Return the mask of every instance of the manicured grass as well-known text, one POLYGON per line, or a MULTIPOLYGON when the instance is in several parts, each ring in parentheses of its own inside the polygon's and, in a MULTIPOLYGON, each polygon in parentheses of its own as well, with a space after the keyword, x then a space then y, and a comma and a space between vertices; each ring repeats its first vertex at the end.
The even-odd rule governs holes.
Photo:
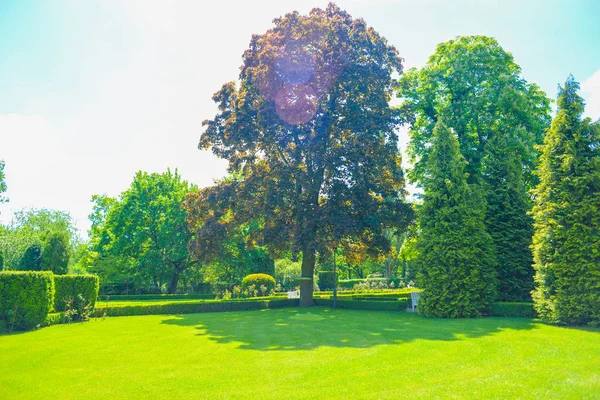
POLYGON ((403 398, 600 398, 600 330, 563 328, 545 325, 529 319, 493 318, 470 320, 450 320, 428 319, 409 313, 327 309, 317 307, 307 310, 294 308, 256 311, 163 316, 116 317, 79 324, 54 326, 31 332, 0 336, 0 398, 65 398, 82 399, 148 398, 241 399, 338 398, 394 399, 403 398))

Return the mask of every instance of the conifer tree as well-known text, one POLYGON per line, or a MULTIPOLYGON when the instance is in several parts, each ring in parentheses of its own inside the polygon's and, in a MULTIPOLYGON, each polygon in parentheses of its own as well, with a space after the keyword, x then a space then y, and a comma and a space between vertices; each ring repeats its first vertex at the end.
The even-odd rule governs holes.
POLYGON ((528 213, 531 209, 532 204, 528 194, 516 146, 509 145, 509 135, 497 134, 486 144, 486 155, 483 161, 483 181, 486 192, 487 208, 485 223, 487 231, 493 239, 496 257, 496 267, 498 282, 498 301, 525 301, 530 300, 534 274, 531 247, 533 231, 533 220, 528 213))
POLYGON ((533 250, 536 288, 533 294, 536 309, 541 318, 550 322, 575 325, 600 323, 600 127, 598 123, 592 124, 589 118, 582 120, 581 116, 584 110, 584 101, 577 93, 580 85, 570 75, 563 88, 559 88, 558 111, 545 138, 538 173, 540 182, 535 191, 533 250))
POLYGON ((418 240, 418 260, 419 268, 418 283, 424 290, 418 307, 425 316, 438 317, 478 317, 484 313, 495 296, 494 258, 492 240, 484 225, 485 203, 481 195, 468 184, 465 169, 466 160, 460 153, 457 137, 439 120, 434 130, 434 137, 424 179, 424 200, 419 212, 421 235, 418 240))

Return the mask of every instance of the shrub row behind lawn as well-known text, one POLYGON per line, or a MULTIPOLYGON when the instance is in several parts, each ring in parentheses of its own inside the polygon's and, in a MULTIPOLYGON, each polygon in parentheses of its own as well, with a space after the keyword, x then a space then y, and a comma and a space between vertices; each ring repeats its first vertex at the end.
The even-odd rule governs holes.
POLYGON ((214 300, 218 294, 214 293, 206 293, 204 294, 148 294, 126 295, 100 295, 100 300, 104 301, 108 300, 115 301, 133 301, 156 300, 214 300))
MULTIPOLYGON (((337 308, 350 309, 367 310, 390 311, 405 311, 409 305, 408 301, 401 301, 397 300, 393 301, 384 301, 354 300, 346 300, 338 299, 336 303, 337 308)), ((333 307, 333 298, 328 299, 315 299, 314 304, 320 306, 333 307)))
POLYGON ((299 299, 276 299, 266 300, 248 299, 246 300, 232 300, 228 301, 222 300, 204 301, 200 301, 196 303, 181 303, 175 302, 160 304, 141 305, 101 306, 97 307, 93 315, 97 317, 108 316, 126 316, 141 315, 174 314, 203 313, 210 312, 240 311, 281 308, 290 307, 297 307, 299 303, 299 299))
POLYGON ((48 271, 39 272, 27 271, 5 271, 0 273, 0 318, 4 323, 4 329, 11 331, 12 329, 23 330, 31 329, 44 323, 54 303, 54 282, 52 272, 48 271))
POLYGON ((533 303, 519 302, 504 302, 500 303, 492 303, 490 310, 490 316, 507 317, 518 317, 533 318, 537 318, 537 314, 533 306, 533 303))
POLYGON ((99 288, 99 278, 95 275, 86 274, 84 275, 69 274, 67 275, 55 275, 54 278, 55 287, 54 306, 55 311, 66 311, 69 302, 72 307, 76 307, 79 300, 79 295, 83 296, 83 301, 93 309, 97 300, 99 288))

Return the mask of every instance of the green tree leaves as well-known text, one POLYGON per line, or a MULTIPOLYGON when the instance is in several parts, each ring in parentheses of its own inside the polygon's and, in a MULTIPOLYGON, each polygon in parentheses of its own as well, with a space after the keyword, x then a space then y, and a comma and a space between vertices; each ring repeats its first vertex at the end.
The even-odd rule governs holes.
POLYGON ((466 163, 463 156, 459 153, 458 139, 440 119, 436 125, 427 167, 424 171, 425 191, 422 205, 419 210, 419 221, 421 229, 421 235, 417 244, 419 272, 418 283, 424 290, 418 309, 426 316, 437 317, 472 317, 481 316, 487 309, 495 296, 495 280, 493 243, 484 226, 485 204, 477 189, 467 184, 465 169, 466 163))
POLYGON ((535 234, 533 238, 533 247, 536 289, 533 294, 536 309, 541 317, 548 321, 566 324, 600 324, 600 127, 598 123, 592 124, 590 119, 581 120, 585 101, 578 95, 579 85, 571 75, 559 92, 558 103, 558 112, 545 138, 538 173, 540 182, 535 191, 536 198, 533 213, 535 224, 535 234))

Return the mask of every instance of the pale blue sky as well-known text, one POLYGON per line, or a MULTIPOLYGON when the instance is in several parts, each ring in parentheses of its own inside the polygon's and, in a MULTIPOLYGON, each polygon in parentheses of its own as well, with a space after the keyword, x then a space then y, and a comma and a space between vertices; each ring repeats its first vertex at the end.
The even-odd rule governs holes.
MULTIPOLYGON (((196 149, 203 119, 210 118, 216 111, 210 97, 224 82, 235 79, 251 34, 263 32, 270 27, 272 19, 294 9, 304 13, 314 6, 324 7, 328 1, 269 0, 265 1, 221 1, 217 2, 129 0, 97 1, 57 0, 0 0, 0 159, 6 159, 9 204, 0 205, 0 222, 7 223, 13 210, 25 207, 46 207, 70 211, 84 232, 89 225, 87 215, 91 210, 90 198, 95 192, 116 195, 126 188, 137 170, 162 171, 169 167, 179 169, 183 177, 201 186, 206 186, 225 172, 225 163, 196 149)), ((600 1, 426 0, 348 0, 336 2, 354 16, 363 18, 398 48, 408 67, 423 65, 437 44, 460 35, 481 34, 494 36, 522 67, 526 80, 537 83, 554 99, 558 85, 572 72, 581 83, 588 106, 588 114, 598 119, 600 114, 600 1)))

